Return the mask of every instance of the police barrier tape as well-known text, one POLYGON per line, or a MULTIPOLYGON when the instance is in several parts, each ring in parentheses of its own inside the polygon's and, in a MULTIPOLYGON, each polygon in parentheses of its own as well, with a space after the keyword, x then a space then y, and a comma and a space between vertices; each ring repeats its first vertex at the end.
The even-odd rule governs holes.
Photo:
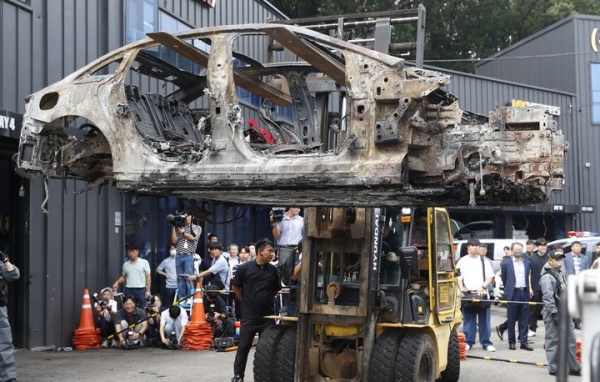
POLYGON ((463 298, 461 301, 477 303, 490 302, 494 304, 524 304, 533 306, 538 305, 544 305, 544 303, 543 302, 525 301, 512 301, 504 300, 488 299, 463 298))
POLYGON ((541 362, 533 362, 521 361, 510 359, 495 358, 493 357, 481 356, 467 355, 467 358, 480 359, 485 360, 498 361, 510 363, 515 363, 522 364, 531 365, 539 367, 547 367, 548 365, 547 363, 541 362))

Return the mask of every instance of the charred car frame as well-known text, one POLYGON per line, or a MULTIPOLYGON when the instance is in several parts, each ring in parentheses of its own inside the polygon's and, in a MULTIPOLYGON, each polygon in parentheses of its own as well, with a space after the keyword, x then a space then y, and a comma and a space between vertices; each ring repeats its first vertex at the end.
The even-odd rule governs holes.
POLYGON ((546 200, 551 191, 562 189, 563 167, 567 145, 551 111, 542 106, 500 107, 485 117, 461 110, 457 99, 444 89, 451 77, 440 73, 407 66, 403 59, 380 53, 301 27, 276 24, 253 24, 199 29, 176 33, 152 32, 147 38, 113 51, 54 84, 28 97, 16 163, 22 176, 64 176, 82 179, 93 185, 108 184, 146 194, 167 194, 207 200, 252 204, 380 206, 402 204, 467 205, 508 205, 531 204, 546 200), (269 45, 273 40, 298 57, 295 61, 262 63, 235 50, 246 43, 269 45), (239 88, 262 100, 253 124, 239 99, 239 88), (293 110, 290 121, 277 116, 282 107, 293 110))

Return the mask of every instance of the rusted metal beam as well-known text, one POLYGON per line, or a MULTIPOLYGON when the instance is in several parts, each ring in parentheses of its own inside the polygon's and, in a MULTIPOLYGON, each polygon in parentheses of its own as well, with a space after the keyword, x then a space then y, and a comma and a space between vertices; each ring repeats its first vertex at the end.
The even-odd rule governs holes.
POLYGON ((283 45, 287 49, 291 51, 311 64, 316 68, 335 81, 338 85, 345 86, 346 82, 344 65, 325 55, 311 44, 308 43, 286 28, 278 27, 265 27, 261 29, 268 35, 283 45))
MULTIPOLYGON (((249 75, 243 69, 237 68, 233 68, 233 72, 235 84, 244 88, 252 93, 264 98, 267 98, 275 104, 279 106, 292 106, 292 101, 291 96, 272 86, 265 83, 264 82, 249 75)), ((208 67, 209 54, 178 38, 166 32, 153 32, 146 35, 167 48, 172 50, 180 54, 184 57, 192 61, 205 67, 208 67)))

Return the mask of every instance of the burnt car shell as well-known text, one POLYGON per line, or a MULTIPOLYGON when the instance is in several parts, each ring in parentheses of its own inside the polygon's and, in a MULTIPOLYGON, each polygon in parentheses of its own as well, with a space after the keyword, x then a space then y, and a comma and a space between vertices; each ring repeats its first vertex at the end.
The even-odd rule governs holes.
POLYGON ((568 146, 549 108, 538 106, 496 108, 486 117, 461 110, 457 99, 444 89, 451 77, 437 72, 405 66, 403 59, 383 54, 301 27, 273 24, 255 24, 197 29, 175 33, 156 32, 145 39, 113 51, 54 84, 28 96, 16 165, 20 175, 31 177, 40 174, 81 178, 92 185, 107 184, 145 194, 166 194, 206 200, 265 205, 357 205, 366 206, 431 204, 440 205, 524 205, 546 201, 550 192, 562 189, 565 152, 568 146), (299 58, 293 62, 260 62, 233 50, 238 38, 256 38, 263 42, 275 41, 299 58), (261 98, 260 129, 248 126, 247 108, 239 102, 236 86, 261 98), (194 70, 185 71, 153 54, 159 48, 173 52, 192 63, 194 70), (293 107, 295 120, 286 122, 273 113, 275 107, 293 107), (328 92, 340 99, 337 119, 330 118, 328 92), (168 85, 146 86, 139 76, 168 85))

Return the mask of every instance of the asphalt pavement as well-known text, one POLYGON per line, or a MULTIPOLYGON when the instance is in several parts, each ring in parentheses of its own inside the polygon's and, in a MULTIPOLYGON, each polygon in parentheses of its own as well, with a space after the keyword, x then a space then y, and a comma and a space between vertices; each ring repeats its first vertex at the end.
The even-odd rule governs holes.
MULTIPOLYGON (((114 381, 130 381, 142 382, 157 381, 190 382, 194 381, 213 382, 229 382, 232 376, 232 367, 236 352, 170 350, 154 348, 143 348, 130 351, 114 348, 95 350, 63 352, 52 351, 38 352, 20 349, 16 354, 18 378, 19 382, 78 382, 90 380, 95 382, 114 381)), ((534 366, 538 363, 546 363, 546 357, 543 348, 544 328, 540 319, 537 335, 531 338, 534 351, 518 350, 512 351, 508 349, 507 335, 502 342, 493 329, 491 338, 497 352, 487 352, 478 344, 466 354, 470 357, 492 357, 492 360, 469 358, 461 362, 461 382, 491 382, 524 381, 549 382, 557 380, 548 374, 547 367, 534 366), (517 363, 508 363, 511 359, 517 363)), ((493 306, 492 311, 492 327, 504 321, 506 309, 493 306)), ((252 350, 249 358, 245 382, 254 382, 252 375, 252 364, 254 351, 252 350)), ((569 381, 579 382, 581 377, 569 377, 569 381)), ((575 332, 580 335, 580 331, 575 332)))

